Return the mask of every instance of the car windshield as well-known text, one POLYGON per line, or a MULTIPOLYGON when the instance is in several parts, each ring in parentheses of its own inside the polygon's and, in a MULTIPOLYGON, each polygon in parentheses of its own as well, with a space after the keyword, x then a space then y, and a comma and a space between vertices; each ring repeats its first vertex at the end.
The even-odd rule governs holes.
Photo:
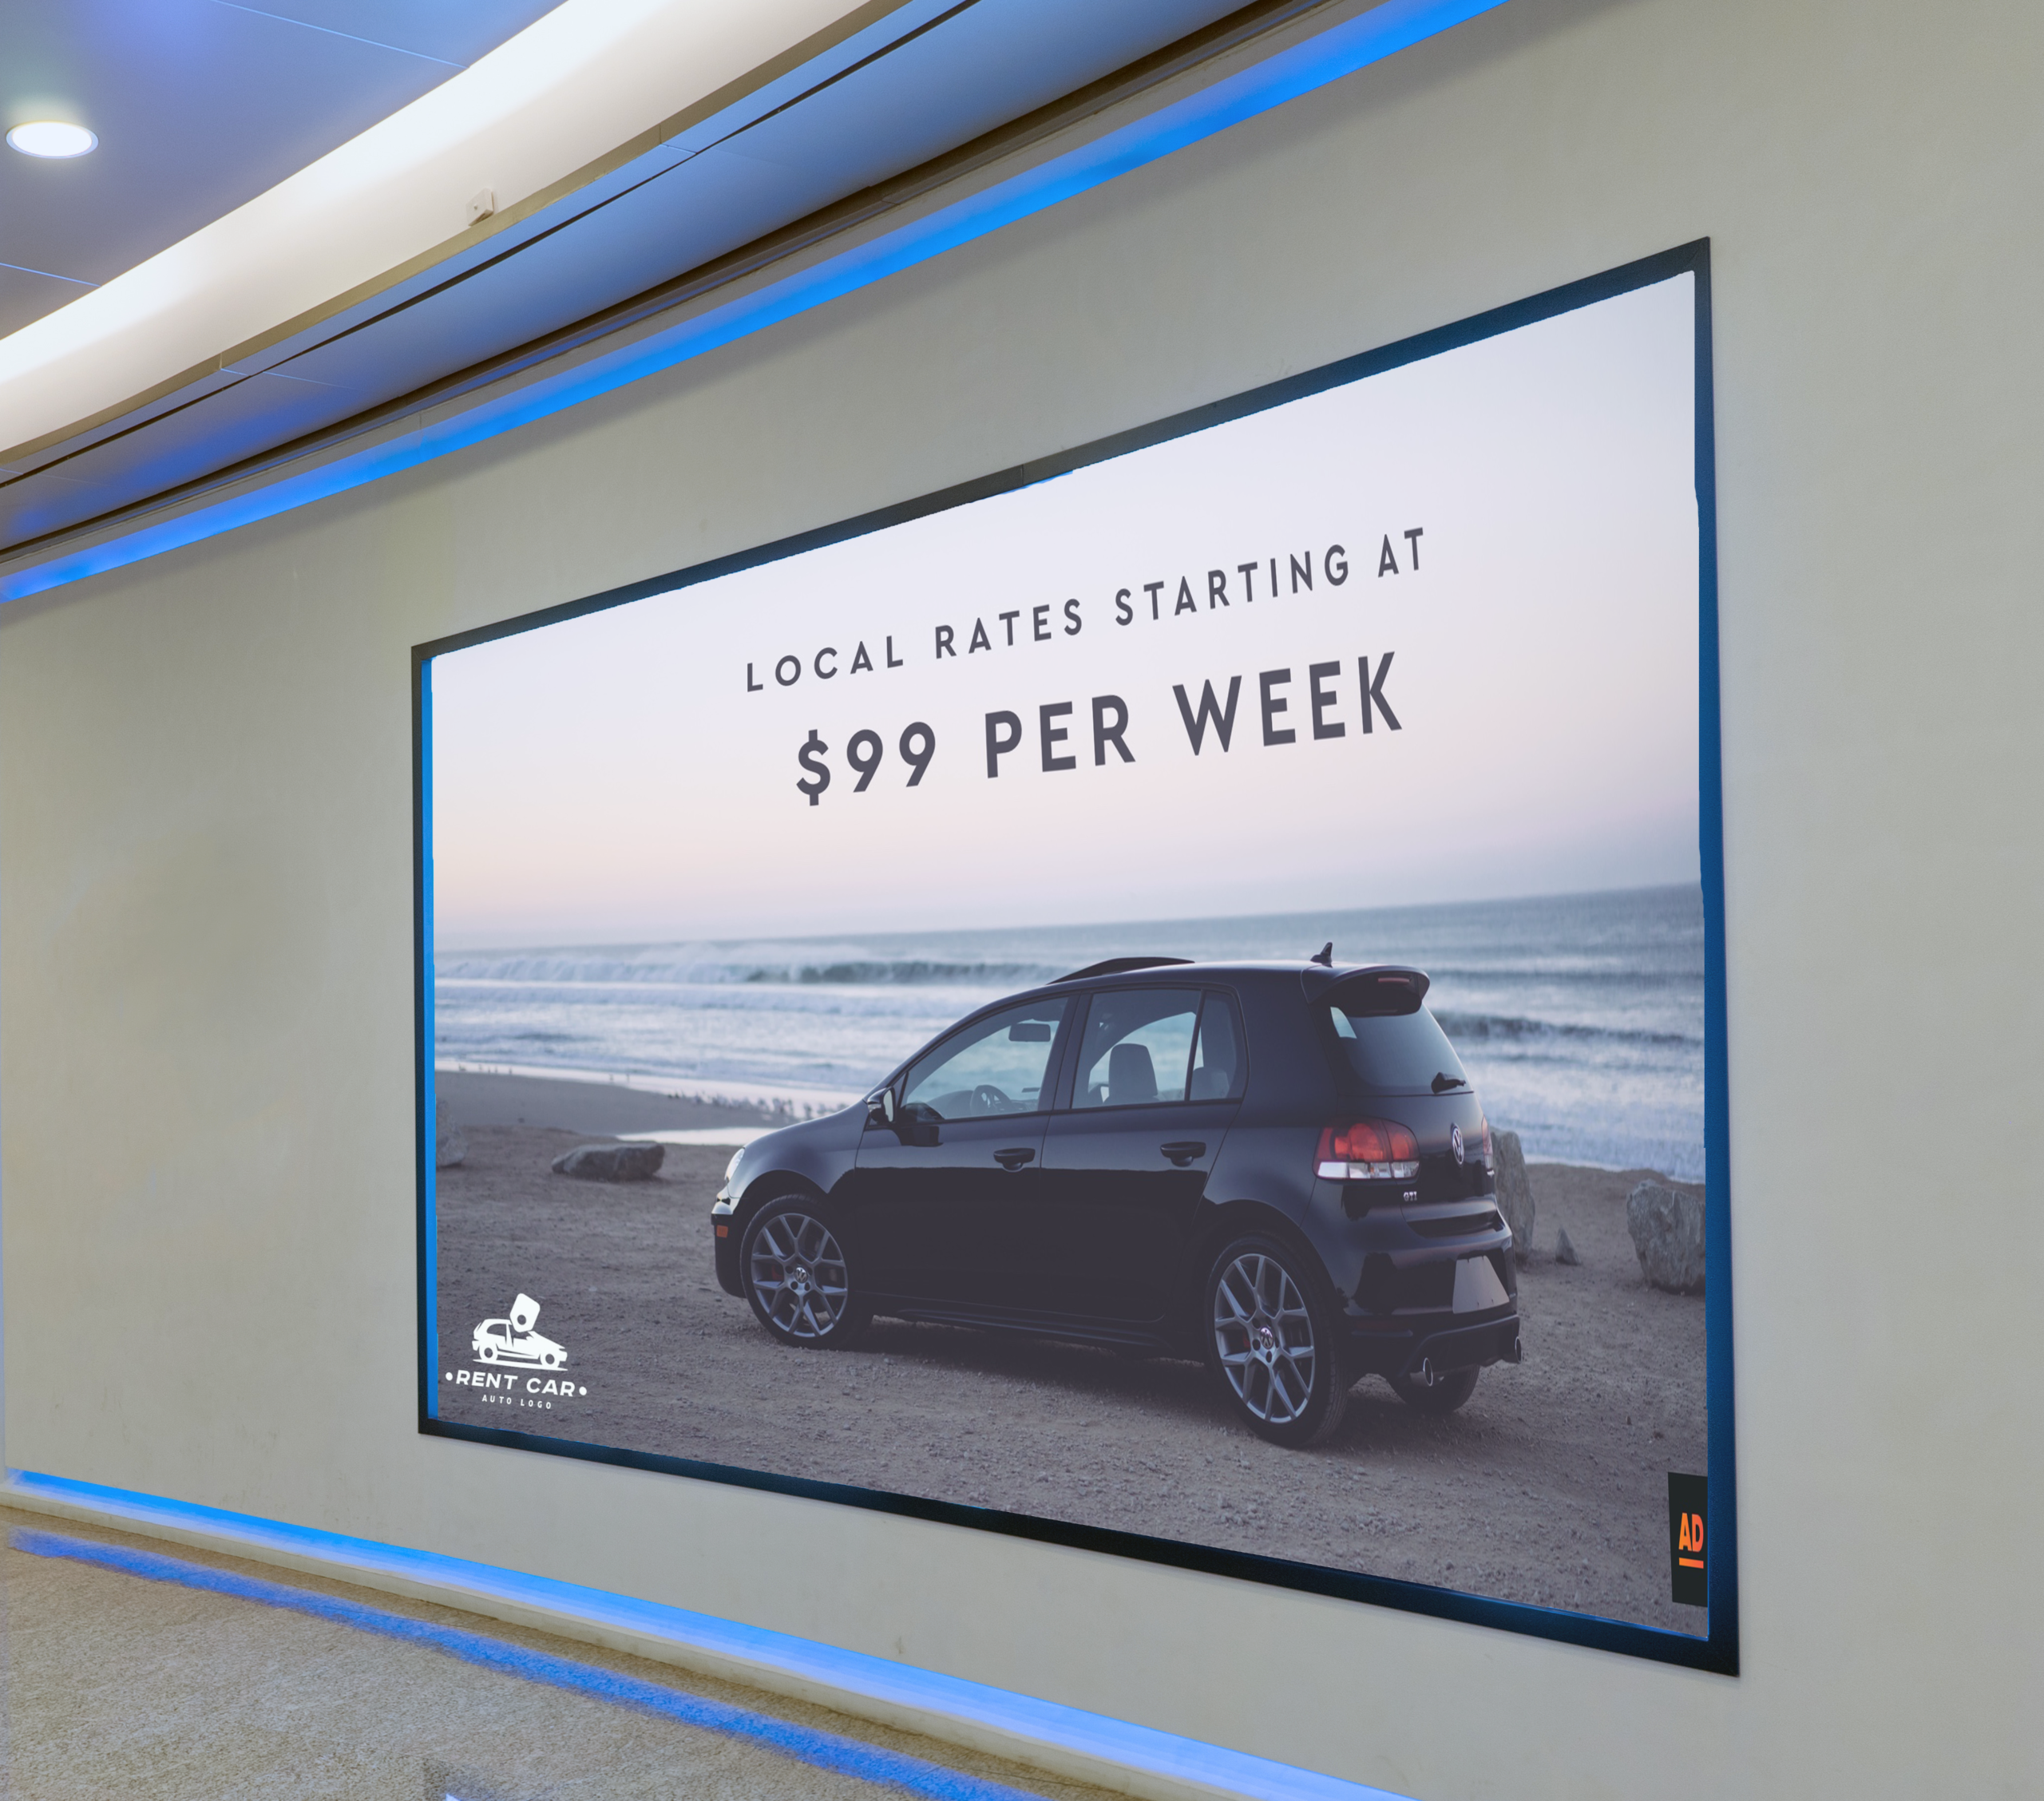
POLYGON ((1350 1066, 1367 1090, 1384 1094, 1427 1094, 1468 1087, 1468 1077, 1451 1043, 1432 1015, 1424 1007, 1407 1015, 1350 1014, 1337 1006, 1329 1009, 1337 1039, 1350 1066))
POLYGON ((1036 1111, 1048 1103, 1042 1090, 1056 1031, 1067 1003, 1061 996, 1004 1009, 941 1043, 910 1068, 904 1087, 902 1109, 909 1118, 953 1120, 1036 1111))

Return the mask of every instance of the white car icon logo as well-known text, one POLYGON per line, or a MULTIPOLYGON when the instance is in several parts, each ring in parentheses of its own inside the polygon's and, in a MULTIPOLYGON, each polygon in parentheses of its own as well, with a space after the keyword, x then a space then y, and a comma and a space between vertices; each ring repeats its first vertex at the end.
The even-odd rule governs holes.
POLYGON ((564 1367, 568 1359, 562 1345, 531 1330, 540 1308, 529 1296, 521 1293, 513 1304, 509 1317, 486 1320, 473 1328, 473 1347, 476 1357, 483 1363, 554 1369, 564 1367))

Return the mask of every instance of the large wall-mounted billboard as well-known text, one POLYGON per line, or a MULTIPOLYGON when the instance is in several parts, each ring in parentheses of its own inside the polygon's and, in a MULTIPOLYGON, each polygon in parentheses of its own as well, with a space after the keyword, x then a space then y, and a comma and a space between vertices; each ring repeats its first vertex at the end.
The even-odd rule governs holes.
POLYGON ((419 651, 421 1429, 899 1511, 1728 1669, 1737 1667, 1706 257, 1696 245, 1026 469, 419 651))

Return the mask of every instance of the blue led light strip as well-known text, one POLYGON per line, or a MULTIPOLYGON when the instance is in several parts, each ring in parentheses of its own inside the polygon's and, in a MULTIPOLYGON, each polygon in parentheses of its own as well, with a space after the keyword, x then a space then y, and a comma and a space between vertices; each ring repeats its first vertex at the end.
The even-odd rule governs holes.
POLYGON ((1043 1801, 1040 1796, 909 1755, 475 1633, 415 1620, 361 1604, 151 1553, 27 1528, 10 1534, 13 1548, 38 1557, 68 1560, 296 1613, 441 1653, 480 1668, 735 1738, 816 1767, 894 1787, 933 1801, 1043 1801))
MULTIPOLYGON (((14 1470, 0 1486, 0 1504, 53 1502, 89 1512, 99 1522, 129 1530, 188 1532, 227 1554, 283 1554, 318 1563, 323 1573, 340 1581, 391 1577, 440 1591, 427 1597, 459 1608, 465 1599, 513 1603, 568 1622, 599 1625, 707 1653, 900 1709, 973 1723, 1022 1740, 1061 1748, 1100 1762, 1256 1801, 1404 1801, 1392 1792, 973 1681, 703 1613, 484 1564, 38 1473, 14 1470)), ((984 1795, 1015 1794, 985 1783, 984 1795)), ((119 1555, 133 1559, 149 1554, 121 1550, 119 1555)), ((110 1548, 87 1545, 96 1555, 110 1548)))
POLYGON ((0 576, 0 601, 22 598, 129 565, 369 483, 486 441, 814 309, 1111 180, 1507 3, 1507 0, 1385 0, 1385 3, 1085 145, 755 291, 626 346, 429 425, 422 419, 388 441, 236 496, 0 576))

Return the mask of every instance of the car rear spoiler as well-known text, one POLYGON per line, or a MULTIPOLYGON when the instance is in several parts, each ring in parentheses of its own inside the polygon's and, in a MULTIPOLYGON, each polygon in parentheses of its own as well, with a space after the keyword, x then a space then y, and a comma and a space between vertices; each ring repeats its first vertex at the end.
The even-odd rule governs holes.
POLYGON ((1332 972, 1331 976, 1311 969, 1304 976, 1308 1000, 1336 1006, 1352 1016, 1407 1015, 1418 1011, 1430 985, 1429 978, 1421 971, 1403 966, 1380 965, 1332 972))

